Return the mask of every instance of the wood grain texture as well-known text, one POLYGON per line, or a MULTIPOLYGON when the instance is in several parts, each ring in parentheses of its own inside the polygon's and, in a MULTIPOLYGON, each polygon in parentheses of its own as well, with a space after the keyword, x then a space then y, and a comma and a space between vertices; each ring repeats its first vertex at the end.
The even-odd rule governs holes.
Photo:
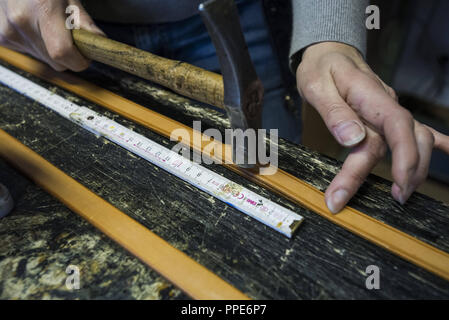
POLYGON ((247 299, 246 296, 180 251, 173 247, 149 230, 96 195, 34 152, 0 129, 0 156, 5 159, 73 211, 81 216, 148 265, 195 299, 219 299, 238 300, 247 299))
MULTIPOLYGON (((304 216, 305 221, 294 238, 290 240, 223 203, 104 139, 99 138, 12 90, 0 86, 0 127, 109 202, 252 298, 267 299, 440 299, 449 297, 449 282, 359 237, 324 218, 273 193, 221 166, 212 165, 208 168, 304 216), (366 290, 366 266, 376 264, 381 270, 381 290, 366 290)), ((17 209, 8 217, 0 221, 0 297, 5 298, 17 297, 139 299, 145 296, 166 299, 186 298, 175 293, 151 270, 118 246, 36 187, 17 172, 0 161, 0 180, 9 187, 17 203, 17 209), (49 276, 66 267, 70 262, 84 267, 81 291, 68 292, 63 283, 48 282, 49 276)), ((415 193, 406 206, 400 206, 389 196, 389 182, 371 175, 350 204, 365 213, 442 250, 449 251, 449 206, 415 193)), ((193 119, 202 121, 204 127, 210 126, 222 129, 227 126, 226 116, 126 74, 98 65, 95 69, 79 75, 121 95, 189 125, 193 119)), ((279 143, 280 167, 323 191, 342 164, 281 139, 279 143)), ((6 65, 27 78, 80 105, 84 105, 169 148, 174 142, 69 92, 11 66, 6 65)))
POLYGON ((223 108, 224 90, 222 76, 195 66, 179 61, 167 59, 133 47, 80 29, 72 31, 74 42, 82 54, 88 58, 108 65, 152 81, 171 89, 180 94, 211 105, 223 108))
MULTIPOLYGON (((346 207, 338 215, 332 215, 326 207, 323 193, 317 189, 295 177, 281 170, 272 175, 259 175, 230 164, 224 164, 225 167, 265 187, 297 204, 308 208, 333 222, 378 245, 444 278, 449 280, 449 254, 394 228, 368 216, 354 208, 346 207)), ((191 147, 195 150, 201 152, 209 142, 209 139, 200 140, 201 144, 195 145, 194 133, 191 128, 180 123, 136 104, 113 93, 71 77, 75 85, 60 80, 57 84, 96 102, 119 114, 128 118, 166 137, 170 137, 171 133, 176 129, 183 129, 190 134, 191 147)), ((44 73, 40 72, 45 67, 39 62, 16 53, 13 63, 29 72, 50 81, 55 78, 46 76, 51 70, 44 73)), ((219 160, 230 159, 230 153, 229 146, 225 146, 218 141, 214 141, 218 148, 223 150, 219 160)))

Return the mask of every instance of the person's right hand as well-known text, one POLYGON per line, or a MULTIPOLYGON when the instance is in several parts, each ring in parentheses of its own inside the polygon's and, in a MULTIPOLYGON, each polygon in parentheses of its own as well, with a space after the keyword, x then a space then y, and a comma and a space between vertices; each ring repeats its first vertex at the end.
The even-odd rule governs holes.
POLYGON ((98 28, 78 0, 0 0, 0 45, 29 54, 47 63, 57 71, 62 71, 68 69, 75 71, 82 71, 88 67, 89 61, 83 57, 74 45, 70 30, 67 29, 65 24, 67 17, 65 12, 68 5, 76 5, 80 10, 80 27, 85 30, 99 34, 104 35, 102 31, 98 28))

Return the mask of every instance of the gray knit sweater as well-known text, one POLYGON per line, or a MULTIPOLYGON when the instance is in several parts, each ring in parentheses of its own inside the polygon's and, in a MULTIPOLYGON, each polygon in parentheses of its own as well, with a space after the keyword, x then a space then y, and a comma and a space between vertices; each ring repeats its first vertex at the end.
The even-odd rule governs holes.
MULTIPOLYGON (((295 70, 299 62, 302 50, 312 44, 325 41, 333 41, 345 43, 354 46, 365 56, 366 31, 365 26, 365 9, 368 4, 368 0, 293 0, 293 31, 290 54, 292 70, 295 70)), ((94 18, 105 21, 124 23, 157 23, 178 21, 190 17, 197 13, 197 7, 203 0, 85 0, 83 2, 87 10, 94 18)))
POLYGON ((293 30, 290 51, 290 60, 292 70, 296 70, 300 57, 299 53, 304 49, 312 44, 327 41, 333 41, 348 44, 356 48, 366 57, 366 41, 365 10, 369 3, 369 0, 292 0, 293 4, 293 30))

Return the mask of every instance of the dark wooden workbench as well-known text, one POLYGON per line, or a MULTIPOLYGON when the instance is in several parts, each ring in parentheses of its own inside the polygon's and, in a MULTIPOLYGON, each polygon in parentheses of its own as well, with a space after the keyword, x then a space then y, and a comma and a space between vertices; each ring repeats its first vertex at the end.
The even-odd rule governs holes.
MULTIPOLYGON (((216 171, 303 215, 306 220, 292 240, 247 217, 243 214, 111 143, 90 133, 8 88, 0 86, 0 127, 18 139, 84 185, 253 298, 306 299, 449 298, 449 282, 442 279, 335 225, 316 214, 291 203, 218 166, 210 166, 216 171), (373 264, 380 267, 380 290, 365 289, 366 267, 373 264)), ((0 160, 0 180, 9 187, 17 204, 12 214, 0 221, 0 298, 141 299, 178 299, 187 297, 173 286, 7 164, 0 160), (65 287, 66 267, 71 264, 81 267, 81 289, 72 291, 65 287)), ((350 205, 449 253, 449 206, 416 193, 404 207, 399 205, 389 196, 390 183, 372 175, 350 205)), ((83 77, 156 111, 189 125, 195 120, 202 120, 204 130, 208 127, 226 128, 227 122, 223 115, 125 74, 95 64, 83 77)), ((280 141, 280 168, 324 190, 339 168, 340 163, 285 141, 280 141)), ((164 145, 171 145, 170 141, 67 92, 27 75, 31 79, 72 100, 100 112, 164 145)))

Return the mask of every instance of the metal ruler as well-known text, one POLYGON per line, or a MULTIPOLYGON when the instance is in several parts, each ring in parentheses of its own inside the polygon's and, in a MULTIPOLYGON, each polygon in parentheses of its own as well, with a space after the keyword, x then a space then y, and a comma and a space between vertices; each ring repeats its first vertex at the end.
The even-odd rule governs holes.
POLYGON ((163 146, 127 128, 108 118, 101 115, 86 107, 79 106, 35 83, 0 65, 0 82, 20 93, 38 102, 62 116, 76 123, 95 134, 102 136, 144 159, 161 168, 233 207, 265 224, 290 238, 303 220, 303 217, 239 185, 163 146))

